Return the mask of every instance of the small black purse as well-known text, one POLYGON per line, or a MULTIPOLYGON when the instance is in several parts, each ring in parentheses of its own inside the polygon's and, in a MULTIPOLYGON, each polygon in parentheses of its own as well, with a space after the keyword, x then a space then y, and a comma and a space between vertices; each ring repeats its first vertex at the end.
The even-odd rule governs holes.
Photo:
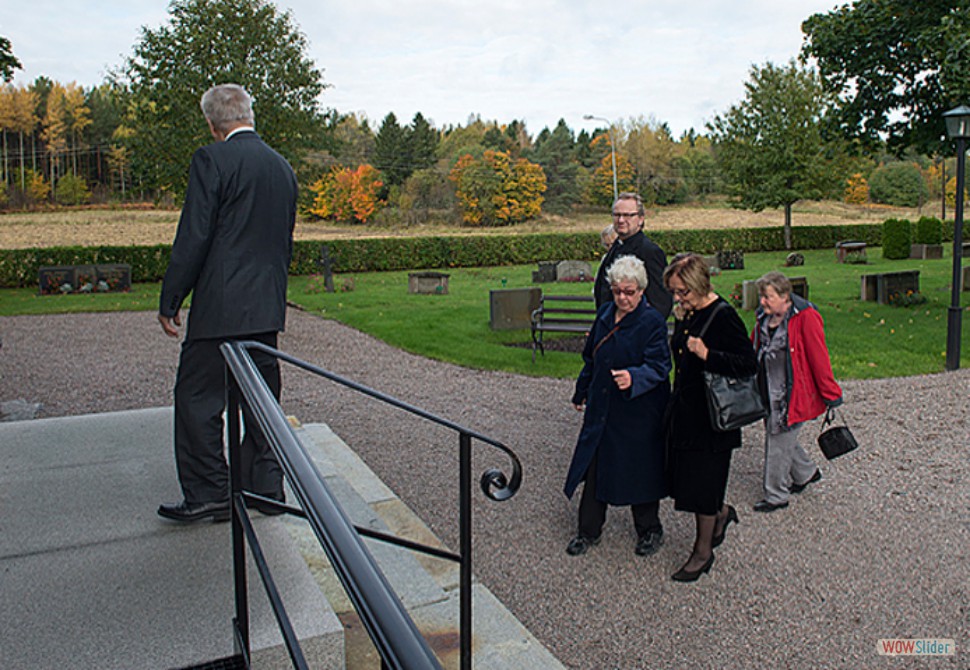
MULTIPOLYGON (((743 427, 764 418, 767 412, 758 383, 757 374, 746 377, 733 377, 704 370, 704 375, 707 403, 711 425, 714 430, 724 432, 743 427)), ((722 302, 711 313, 698 335, 702 339, 715 314, 726 305, 722 302)))
POLYGON ((836 413, 835 409, 830 407, 827 411, 817 439, 818 444, 826 459, 831 460, 854 450, 858 447, 857 441, 851 432, 843 416, 839 414, 843 425, 834 425, 826 430, 826 426, 833 423, 836 413))

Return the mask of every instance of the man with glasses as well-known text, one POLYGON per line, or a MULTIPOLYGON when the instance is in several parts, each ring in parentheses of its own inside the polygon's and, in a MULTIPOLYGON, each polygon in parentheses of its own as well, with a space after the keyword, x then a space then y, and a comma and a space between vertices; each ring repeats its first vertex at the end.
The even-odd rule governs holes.
POLYGON ((597 309, 601 305, 612 300, 611 286, 606 277, 606 271, 616 258, 623 255, 633 255, 642 260, 647 270, 648 286, 645 293, 648 303, 660 312, 665 319, 670 313, 672 305, 672 297, 665 287, 662 277, 667 264, 664 251, 643 234, 645 215, 643 203, 639 193, 625 192, 619 194, 612 208, 613 225, 617 238, 605 255, 599 267, 594 285, 594 295, 597 309))

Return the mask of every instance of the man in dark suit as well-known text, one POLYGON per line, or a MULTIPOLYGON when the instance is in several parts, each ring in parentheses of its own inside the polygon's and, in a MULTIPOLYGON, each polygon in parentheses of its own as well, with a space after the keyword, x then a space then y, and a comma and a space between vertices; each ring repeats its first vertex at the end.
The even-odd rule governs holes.
MULTIPOLYGON (((191 162, 186 196, 161 293, 158 319, 165 334, 178 338, 181 319, 178 311, 191 291, 191 308, 181 352, 175 388, 175 451, 177 468, 184 499, 178 503, 160 505, 158 515, 181 522, 229 519, 228 474, 224 453, 225 365, 218 346, 228 339, 253 339, 275 347, 278 333, 284 329, 287 281, 296 211, 297 182, 290 164, 256 135, 251 98, 243 88, 232 83, 213 87, 202 96, 201 106, 215 142, 196 151, 191 162)), ((279 500, 283 500, 282 471, 255 422, 248 421, 242 448, 243 487, 253 493, 279 500)), ((278 400, 280 393, 280 373, 277 359, 254 352, 253 360, 278 400)))
POLYGON ((626 255, 632 255, 642 260, 646 268, 648 279, 648 285, 645 294, 648 303, 660 312, 665 319, 670 313, 673 301, 671 294, 665 288, 662 277, 667 264, 664 251, 656 244, 644 235, 643 231, 645 212, 642 200, 639 194, 631 192, 625 192, 619 194, 612 208, 613 226, 617 235, 617 239, 608 250, 599 267, 594 285, 594 292, 596 307, 612 300, 611 287, 606 277, 606 271, 616 258, 626 255))

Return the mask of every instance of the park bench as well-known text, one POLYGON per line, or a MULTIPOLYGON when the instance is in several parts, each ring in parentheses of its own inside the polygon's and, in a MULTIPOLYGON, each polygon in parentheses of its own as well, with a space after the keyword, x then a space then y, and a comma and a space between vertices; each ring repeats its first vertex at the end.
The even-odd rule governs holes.
POLYGON ((594 322, 596 313, 595 307, 586 305, 595 301, 592 295, 579 296, 573 295, 544 295, 541 299, 539 307, 531 314, 532 358, 534 363, 537 348, 544 356, 543 336, 545 332, 559 332, 586 335, 590 330, 594 322))

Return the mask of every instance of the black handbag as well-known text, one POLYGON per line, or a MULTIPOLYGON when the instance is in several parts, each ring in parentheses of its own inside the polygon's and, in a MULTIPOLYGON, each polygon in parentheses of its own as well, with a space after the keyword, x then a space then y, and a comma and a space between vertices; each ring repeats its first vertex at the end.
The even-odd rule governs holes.
MULTIPOLYGON (((707 402, 711 426, 715 431, 724 432, 740 428, 762 419, 768 414, 758 385, 757 374, 745 377, 734 377, 705 370, 704 375, 707 402)), ((702 339, 714 316, 726 304, 721 302, 712 312, 698 335, 702 339)))
POLYGON ((857 441, 851 432, 843 416, 839 413, 843 426, 834 425, 826 430, 826 426, 833 423, 836 413, 835 409, 830 407, 827 411, 817 439, 818 444, 826 459, 831 460, 854 450, 858 447, 857 441))

